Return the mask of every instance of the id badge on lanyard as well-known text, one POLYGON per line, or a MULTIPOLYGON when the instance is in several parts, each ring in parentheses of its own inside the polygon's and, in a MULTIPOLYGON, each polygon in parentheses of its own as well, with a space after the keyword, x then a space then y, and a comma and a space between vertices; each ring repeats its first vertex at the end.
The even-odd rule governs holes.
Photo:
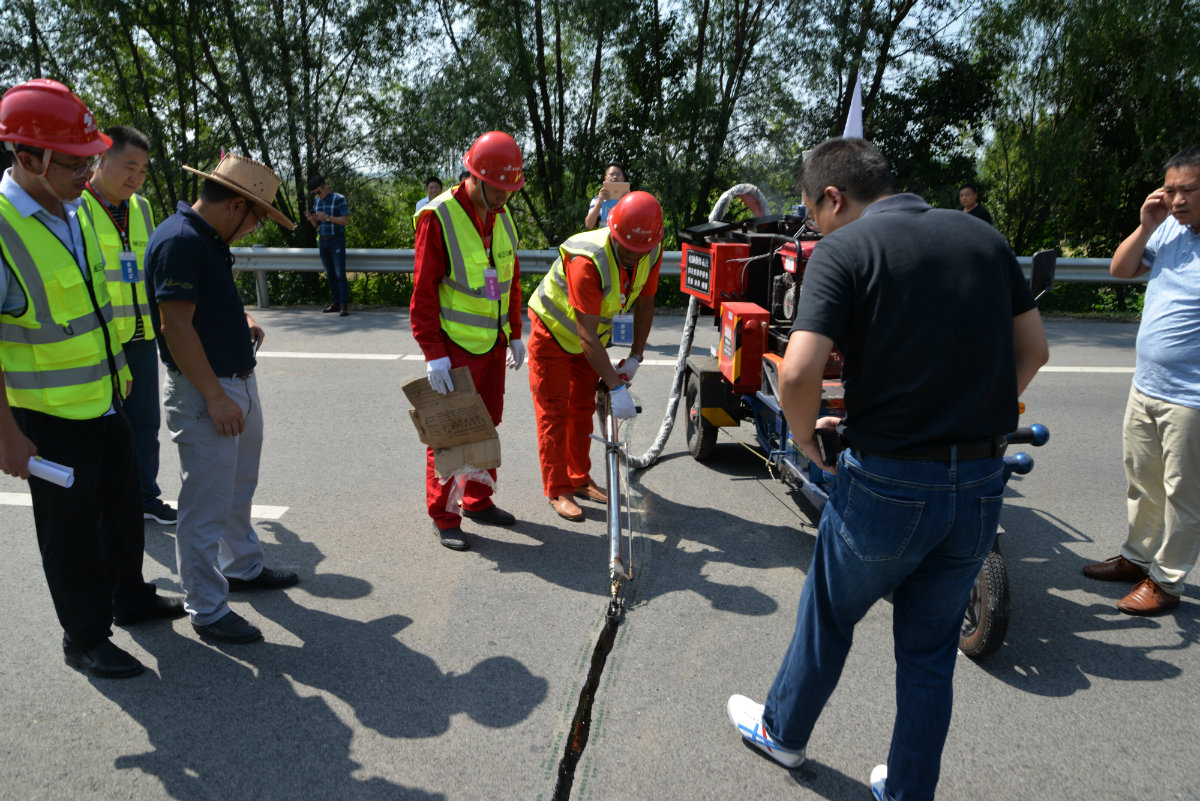
POLYGON ((612 338, 612 344, 619 345, 632 345, 633 341, 634 319, 634 315, 630 313, 619 313, 614 315, 613 319, 612 338))
POLYGON ((143 279, 142 273, 139 267, 137 258, 134 252, 126 250, 119 253, 119 260, 122 282, 131 284, 140 283, 143 279))
POLYGON ((484 270, 485 293, 488 300, 497 301, 501 299, 501 293, 498 278, 498 270, 494 267, 489 267, 484 270))

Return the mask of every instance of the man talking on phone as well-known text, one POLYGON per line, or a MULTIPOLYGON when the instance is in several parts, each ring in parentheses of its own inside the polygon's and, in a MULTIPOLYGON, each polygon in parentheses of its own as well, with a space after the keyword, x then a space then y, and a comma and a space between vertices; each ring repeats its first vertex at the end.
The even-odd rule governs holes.
POLYGON ((1179 606, 1184 581, 1200 555, 1200 487, 1194 478, 1200 470, 1200 341, 1196 336, 1200 322, 1196 276, 1200 268, 1200 145, 1182 149, 1167 162, 1163 186, 1150 193, 1140 208, 1140 226, 1120 244, 1109 268, 1114 277, 1127 279, 1150 273, 1136 346, 1137 364, 1126 408, 1123 436, 1124 461, 1128 484, 1128 537, 1118 554, 1104 562, 1084 566, 1083 573, 1091 578, 1135 584, 1116 606, 1123 613, 1142 616, 1163 614, 1179 606))
POLYGON ((838 475, 820 521, 812 562, 803 587, 793 638, 763 706, 740 694, 730 697, 726 711, 743 738, 787 768, 801 765, 817 718, 838 683, 857 623, 880 598, 892 594, 897 707, 890 754, 869 778, 876 798, 933 799, 951 715, 952 680, 962 619, 972 585, 995 538, 1002 501, 1004 436, 1016 428, 1019 396, 1049 355, 1045 334, 1032 296, 1010 247, 996 230, 964 213, 933 209, 917 195, 896 193, 889 165, 882 154, 866 140, 838 138, 815 147, 802 168, 801 187, 811 222, 824 235, 807 266, 797 314, 779 376, 782 407, 794 437, 809 457, 820 463, 813 429, 837 424, 836 418, 818 419, 824 368, 835 342, 844 357, 845 417, 841 432, 846 446, 833 466, 838 475))

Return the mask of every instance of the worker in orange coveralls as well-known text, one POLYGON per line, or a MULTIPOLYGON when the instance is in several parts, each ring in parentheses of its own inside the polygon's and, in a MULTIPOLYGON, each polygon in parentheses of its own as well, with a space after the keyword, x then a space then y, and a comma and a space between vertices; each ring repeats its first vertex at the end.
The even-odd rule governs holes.
MULTIPOLYGON (((517 237, 506 200, 524 185, 522 151, 507 133, 494 130, 479 137, 462 159, 469 177, 423 206, 414 217, 415 239, 414 288, 410 305, 410 320, 414 337, 424 355, 430 387, 442 395, 454 390, 450 369, 466 365, 495 425, 501 423, 506 365, 516 370, 524 363, 517 237)), ((454 481, 442 483, 435 473, 433 449, 427 449, 426 494, 428 510, 441 545, 454 550, 467 550, 471 545, 461 526, 460 508, 450 505, 454 481)), ((513 525, 516 517, 494 505, 491 485, 476 481, 466 481, 462 492, 461 515, 485 525, 513 525)), ((496 470, 488 471, 494 481, 496 470)))
POLYGON ((607 228, 575 234, 560 245, 558 257, 530 300, 530 382, 537 422, 539 454, 544 491, 553 509, 563 518, 577 522, 585 518, 574 497, 605 503, 607 495, 590 476, 590 437, 598 382, 602 380, 609 393, 611 413, 619 420, 635 417, 636 409, 627 388, 640 364, 654 316, 654 301, 662 255, 663 219, 661 206, 652 194, 638 190, 623 197, 609 214, 607 228), (611 343, 630 346, 629 355, 615 364, 610 363, 606 348, 611 343))

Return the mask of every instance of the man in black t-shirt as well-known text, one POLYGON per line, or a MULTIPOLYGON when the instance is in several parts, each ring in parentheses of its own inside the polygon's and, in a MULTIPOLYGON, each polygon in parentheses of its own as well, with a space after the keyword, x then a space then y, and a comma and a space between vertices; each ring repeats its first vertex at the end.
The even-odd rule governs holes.
POLYGON ((1004 435, 1016 427, 1017 398, 1049 355, 1037 308, 1010 248, 1000 235, 957 212, 933 209, 916 195, 895 193, 889 166, 878 150, 862 139, 834 139, 816 148, 805 163, 801 184, 812 222, 826 236, 816 247, 805 272, 796 318, 780 374, 780 399, 794 439, 811 459, 821 465, 813 429, 837 425, 837 418, 818 418, 824 367, 835 343, 843 355, 846 416, 841 428, 848 448, 829 470, 838 474, 821 519, 813 559, 802 593, 794 636, 764 706, 738 694, 731 697, 726 711, 744 738, 787 767, 799 766, 819 714, 837 684, 858 621, 877 600, 891 593, 897 673, 897 712, 888 764, 877 766, 870 779, 877 798, 931 799, 934 795, 952 706, 951 684, 961 623, 973 581, 994 541, 1002 500, 1004 435))
POLYGON ((205 178, 199 198, 192 206, 179 202, 176 213, 162 222, 151 237, 145 253, 146 280, 153 325, 163 333, 161 356, 168 369, 163 393, 167 425, 179 450, 182 480, 176 534, 178 568, 192 625, 201 636, 222 642, 244 643, 262 639, 261 631, 228 607, 227 593, 234 590, 282 588, 297 583, 297 574, 264 567, 262 548, 251 522, 251 506, 258 479, 263 423, 254 370, 256 351, 265 333, 244 309, 233 278, 229 244, 256 230, 268 216, 291 231, 293 223, 271 204, 281 180, 272 170, 247 158, 228 154, 210 175, 185 166, 205 178))
POLYGON ((973 184, 968 183, 959 188, 959 200, 964 212, 970 215, 978 218, 993 226, 992 216, 980 202, 979 204, 977 187, 973 184))

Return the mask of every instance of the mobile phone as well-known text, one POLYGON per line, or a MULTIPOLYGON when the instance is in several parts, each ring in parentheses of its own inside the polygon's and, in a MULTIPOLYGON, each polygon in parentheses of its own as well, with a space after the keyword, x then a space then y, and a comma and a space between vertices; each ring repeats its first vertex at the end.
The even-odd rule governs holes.
POLYGON ((835 467, 837 463, 837 457, 843 449, 839 432, 834 428, 818 428, 813 432, 822 463, 829 467, 835 467))

